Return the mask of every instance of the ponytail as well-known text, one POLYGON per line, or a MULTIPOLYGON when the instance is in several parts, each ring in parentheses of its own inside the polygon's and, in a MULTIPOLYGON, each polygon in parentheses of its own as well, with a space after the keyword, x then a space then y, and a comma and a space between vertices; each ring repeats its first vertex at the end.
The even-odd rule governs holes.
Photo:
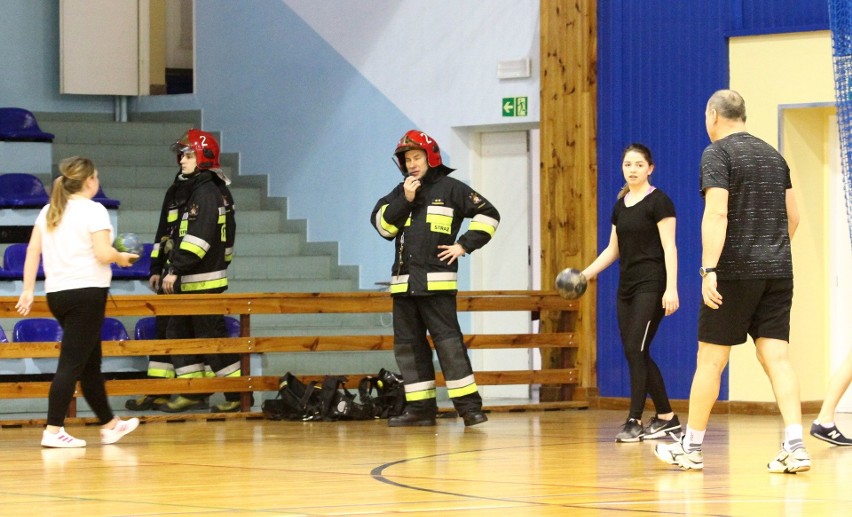
POLYGON ((83 189, 86 180, 96 172, 93 162, 87 158, 74 156, 62 160, 59 165, 60 176, 54 180, 50 197, 50 205, 46 216, 47 230, 52 231, 60 224, 70 196, 79 192, 83 189))

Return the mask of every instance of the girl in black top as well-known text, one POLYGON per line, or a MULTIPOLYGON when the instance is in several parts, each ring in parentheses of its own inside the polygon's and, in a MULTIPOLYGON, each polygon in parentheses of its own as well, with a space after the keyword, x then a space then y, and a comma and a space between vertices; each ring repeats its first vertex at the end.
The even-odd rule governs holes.
POLYGON ((622 158, 622 170, 626 183, 619 195, 611 216, 612 228, 609 244, 582 273, 588 279, 592 279, 616 260, 620 258, 620 274, 617 305, 619 328, 631 378, 631 401, 628 419, 616 437, 616 442, 637 442, 643 439, 661 438, 680 429, 680 424, 670 405, 663 378, 649 351, 651 342, 663 316, 673 314, 679 307, 677 288, 677 253, 675 241, 676 222, 674 205, 666 194, 652 186, 649 181, 654 165, 650 150, 644 145, 633 143, 624 150, 622 158), (641 419, 647 393, 656 407, 656 414, 644 428, 641 419))

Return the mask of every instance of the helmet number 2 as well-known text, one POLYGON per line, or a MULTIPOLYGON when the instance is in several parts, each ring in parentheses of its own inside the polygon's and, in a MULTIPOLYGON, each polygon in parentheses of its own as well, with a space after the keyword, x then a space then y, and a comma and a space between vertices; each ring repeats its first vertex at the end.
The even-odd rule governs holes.
POLYGON ((207 147, 207 139, 206 135, 200 135, 200 143, 202 148, 207 147))

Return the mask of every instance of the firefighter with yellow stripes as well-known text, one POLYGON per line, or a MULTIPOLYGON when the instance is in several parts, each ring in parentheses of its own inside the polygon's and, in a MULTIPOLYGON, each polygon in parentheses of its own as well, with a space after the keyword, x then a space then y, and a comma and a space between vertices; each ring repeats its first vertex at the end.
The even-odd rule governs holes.
MULTIPOLYGON (((203 294, 224 292, 228 287, 227 268, 232 257, 236 226, 232 197, 219 164, 219 145, 212 134, 192 128, 170 147, 177 155, 181 170, 173 186, 172 198, 166 213, 168 232, 155 247, 157 257, 151 257, 163 265, 159 288, 164 294, 203 294)), ((175 377, 185 379, 206 377, 209 370, 217 377, 241 376, 239 354, 207 354, 203 355, 172 355, 175 377)), ((166 339, 227 337, 227 331, 223 315, 169 316, 166 328, 166 339)), ((163 411, 174 412, 207 408, 206 396, 197 394, 177 396, 158 408, 163 411)), ((239 410, 240 393, 226 393, 224 403, 214 407, 212 411, 230 412, 239 410)))
POLYGON ((435 374, 427 333, 432 337, 451 401, 467 427, 487 421, 458 320, 456 306, 458 258, 480 248, 490 241, 499 223, 499 214, 495 207, 466 184, 448 176, 454 170, 443 164, 438 143, 427 134, 417 130, 410 130, 402 137, 396 147, 393 157, 405 180, 377 202, 371 216, 371 223, 382 237, 395 243, 395 259, 392 268, 390 291, 393 298, 394 354, 405 383, 406 407, 403 414, 389 419, 390 427, 435 425, 437 412, 435 374), (465 218, 471 219, 467 231, 456 239, 465 218))

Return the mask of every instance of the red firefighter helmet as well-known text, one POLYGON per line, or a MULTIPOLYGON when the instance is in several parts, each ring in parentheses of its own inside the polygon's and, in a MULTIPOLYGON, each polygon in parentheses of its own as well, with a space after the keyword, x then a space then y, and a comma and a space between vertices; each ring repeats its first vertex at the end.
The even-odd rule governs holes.
POLYGON ((430 168, 438 169, 446 175, 455 170, 443 165, 439 145, 434 139, 424 132, 416 130, 408 130, 399 141, 394 152, 393 159, 396 164, 404 176, 408 174, 405 165, 405 152, 415 149, 419 149, 425 151, 427 155, 427 162, 430 168))
POLYGON ((181 155, 187 152, 194 152, 196 157, 197 165, 197 169, 220 169, 219 158, 220 151, 218 142, 212 134, 196 128, 191 128, 177 141, 170 147, 172 151, 176 153, 178 163, 180 163, 181 155))

